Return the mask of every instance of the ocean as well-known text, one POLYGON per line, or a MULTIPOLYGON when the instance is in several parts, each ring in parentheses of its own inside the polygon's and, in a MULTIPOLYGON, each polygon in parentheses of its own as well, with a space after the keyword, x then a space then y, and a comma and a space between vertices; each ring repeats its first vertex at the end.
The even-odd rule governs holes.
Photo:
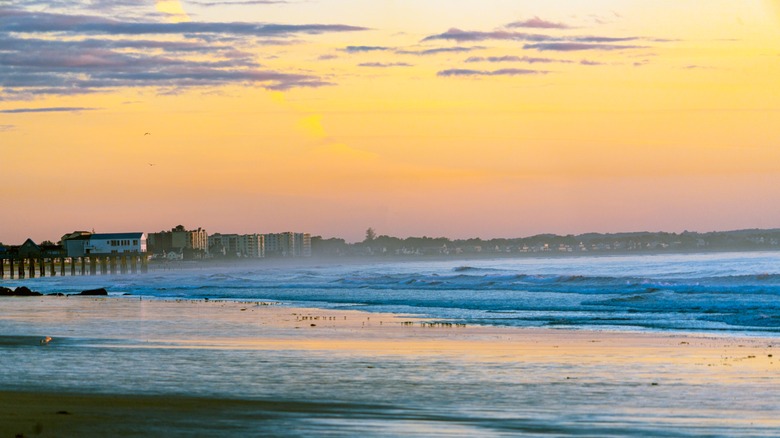
MULTIPOLYGON (((23 284, 42 293, 73 293, 104 286, 115 299, 31 298, 36 304, 21 313, 0 300, 0 370, 0 391, 30 391, 43 393, 125 395, 208 401, 209 412, 156 425, 152 436, 611 436, 777 436, 780 432, 780 368, 773 362, 758 373, 729 357, 680 359, 679 352, 628 346, 598 351, 599 334, 641 332, 680 336, 679 344, 706 343, 709 336, 762 339, 743 356, 767 355, 780 331, 780 252, 669 255, 479 259, 466 261, 382 260, 356 263, 316 262, 287 266, 277 263, 240 263, 229 268, 206 263, 156 269, 139 276, 51 277, 3 282, 8 288, 23 284), (593 348, 547 354, 507 341, 505 350, 482 355, 441 347, 458 329, 408 332, 408 342, 427 341, 431 351, 411 354, 390 350, 316 348, 330 336, 314 329, 295 338, 313 342, 311 348, 284 348, 285 332, 182 308, 182 313, 149 307, 130 314, 110 302, 205 301, 232 302, 295 308, 320 308, 323 313, 347 310, 399 314, 425 321, 507 328, 517 327, 593 334, 593 348), (277 336, 283 341, 279 348, 253 348, 230 340, 249 341, 258 336, 277 336), (43 348, 37 340, 46 334, 55 340, 43 348)), ((127 430, 126 435, 143 435, 139 430, 127 430)))
POLYGON ((774 334, 780 332, 780 252, 530 258, 458 261, 430 261, 420 260, 360 263, 330 263, 287 266, 275 263, 270 265, 241 263, 234 267, 211 267, 208 263, 154 270, 148 275, 107 277, 48 277, 8 284, 27 284, 44 293, 76 293, 88 288, 106 287, 111 295, 175 299, 211 299, 280 302, 285 305, 407 314, 423 318, 469 324, 587 329, 691 331, 743 334, 774 334))

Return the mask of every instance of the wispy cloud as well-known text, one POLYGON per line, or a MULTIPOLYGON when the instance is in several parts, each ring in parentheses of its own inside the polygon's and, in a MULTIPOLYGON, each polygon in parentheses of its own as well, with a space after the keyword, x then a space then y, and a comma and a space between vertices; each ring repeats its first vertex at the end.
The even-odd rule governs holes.
POLYGON ((572 27, 566 24, 548 21, 542 19, 537 16, 531 19, 510 23, 505 27, 512 28, 524 28, 547 29, 569 29, 572 27))
POLYGON ((452 28, 443 33, 429 36, 424 38, 423 41, 446 40, 450 40, 460 42, 470 42, 492 40, 538 41, 546 41, 556 39, 548 35, 527 33, 499 30, 490 32, 474 31, 467 31, 456 28, 452 28))
POLYGON ((124 21, 99 16, 52 13, 0 8, 0 99, 28 99, 47 94, 74 95, 132 87, 156 87, 165 92, 177 92, 194 87, 214 87, 230 84, 256 85, 271 89, 282 90, 298 87, 317 87, 333 84, 314 74, 270 69, 259 64, 253 52, 260 45, 293 41, 300 35, 315 35, 334 32, 353 32, 366 29, 362 27, 334 24, 208 23, 177 23, 124 21))
POLYGON ((390 50, 390 48, 381 46, 348 46, 341 50, 350 53, 359 53, 368 52, 385 51, 390 50))
POLYGON ((385 68, 396 67, 411 67, 414 65, 408 63, 400 62, 385 63, 379 62, 369 62, 358 64, 358 66, 363 67, 385 68))
POLYGON ((471 63, 483 62, 496 63, 505 63, 520 62, 533 64, 536 63, 572 63, 572 61, 549 58, 522 56, 513 56, 509 55, 507 56, 502 56, 498 57, 494 56, 490 57, 470 57, 464 62, 471 63))
POLYGON ((438 72, 436 76, 445 77, 449 77, 468 76, 472 77, 479 76, 513 76, 526 75, 547 74, 548 72, 544 71, 524 69, 502 69, 490 71, 483 70, 463 69, 449 69, 438 72))
POLYGON ((15 125, 7 124, 3 124, 1 125, 0 126, 0 132, 5 132, 10 131, 15 129, 16 127, 15 125))
POLYGON ((558 51, 562 52, 581 51, 595 50, 606 51, 611 51, 646 48, 646 46, 628 45, 602 44, 594 43, 562 42, 564 43, 542 43, 528 44, 524 45, 523 49, 532 49, 540 51, 558 51))
POLYGON ((470 52, 476 50, 481 50, 485 47, 478 46, 476 47, 453 47, 437 48, 414 50, 398 50, 394 53, 405 55, 411 55, 422 56, 443 54, 452 53, 461 53, 470 52))
POLYGON ((298 25, 231 22, 181 22, 177 23, 155 22, 131 22, 86 15, 70 15, 39 12, 29 12, 17 10, 0 10, 0 32, 35 33, 57 33, 75 35, 172 35, 224 34, 260 37, 286 37, 298 34, 319 34, 335 32, 350 32, 368 30, 364 27, 336 24, 302 24, 298 25))
MULTIPOLYGON (((41 108, 19 108, 0 110, 0 113, 10 114, 33 113, 60 112, 77 112, 98 110, 101 108, 79 107, 43 107, 41 108)), ((5 126, 14 126, 12 125, 2 125, 5 126)))
POLYGON ((584 59, 580 61, 580 64, 586 66, 597 66, 606 65, 605 63, 591 60, 584 59))
POLYGON ((568 36, 564 37, 533 33, 528 33, 500 30, 488 32, 476 31, 466 31, 455 28, 452 28, 446 32, 426 37, 422 41, 441 40, 452 40, 460 42, 466 42, 492 40, 501 40, 520 41, 534 43, 543 43, 547 42, 554 43, 611 43, 635 41, 641 39, 637 37, 578 36, 568 36))

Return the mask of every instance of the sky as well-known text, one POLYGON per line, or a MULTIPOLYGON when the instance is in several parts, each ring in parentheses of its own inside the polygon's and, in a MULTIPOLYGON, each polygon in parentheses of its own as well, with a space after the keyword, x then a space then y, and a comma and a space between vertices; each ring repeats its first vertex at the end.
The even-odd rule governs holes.
POLYGON ((655 231, 711 231, 780 226, 780 0, 285 0, 4 0, 0 4, 0 176, 0 243, 19 244, 26 238, 56 240, 72 230, 156 232, 181 224, 213 233, 264 233, 293 231, 360 241, 370 226, 381 236, 520 237, 544 233, 655 231))

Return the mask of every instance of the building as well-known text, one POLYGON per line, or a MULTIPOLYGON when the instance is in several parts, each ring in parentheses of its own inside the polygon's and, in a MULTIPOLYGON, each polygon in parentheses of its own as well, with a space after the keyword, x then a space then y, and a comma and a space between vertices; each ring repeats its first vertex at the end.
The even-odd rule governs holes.
POLYGON ((209 254, 213 257, 240 257, 239 246, 239 235, 235 234, 225 234, 217 233, 212 235, 208 236, 208 246, 209 254))
POLYGON ((265 239, 266 253, 267 257, 290 257, 294 256, 295 246, 295 235, 291 232, 284 232, 282 233, 273 233, 264 235, 265 239))
POLYGON ((254 258, 265 258, 265 240, 264 235, 258 234, 239 235, 238 246, 241 257, 254 258))
POLYGON ((146 234, 141 232, 121 233, 96 234, 81 232, 76 232, 69 235, 63 236, 62 244, 68 257, 80 257, 94 255, 107 255, 140 254, 147 252, 147 238, 146 234))
POLYGON ((312 253, 311 246, 311 235, 308 233, 294 233, 295 242, 294 255, 297 257, 311 257, 312 253))
POLYGON ((196 258, 201 258, 207 254, 209 247, 209 240, 207 232, 201 228, 194 230, 186 230, 182 224, 168 231, 164 231, 149 234, 149 251, 155 254, 167 254, 174 252, 181 254, 187 259, 196 258))
POLYGON ((310 257, 312 253, 311 250, 311 237, 309 233, 302 233, 284 232, 280 233, 265 234, 265 239, 266 255, 270 257, 310 257))

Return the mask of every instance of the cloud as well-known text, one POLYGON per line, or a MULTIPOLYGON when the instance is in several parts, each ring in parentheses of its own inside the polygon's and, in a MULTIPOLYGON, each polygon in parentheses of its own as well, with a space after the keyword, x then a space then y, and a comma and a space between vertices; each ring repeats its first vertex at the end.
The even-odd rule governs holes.
POLYGON ((2 5, 9 8, 43 10, 49 12, 57 11, 71 14, 75 13, 104 14, 117 18, 121 17, 125 18, 144 19, 148 19, 153 16, 163 18, 168 14, 160 14, 156 9, 155 1, 147 0, 4 0, 2 5))
POLYGON ((580 64, 586 66, 595 66, 606 65, 606 64, 601 62, 584 59, 580 61, 580 64))
POLYGON ((405 55, 413 55, 422 56, 435 55, 445 53, 463 53, 472 51, 477 50, 481 50, 485 47, 478 46, 476 47, 456 47, 436 48, 417 50, 398 50, 394 53, 405 55))
POLYGON ((76 95, 134 87, 154 87, 177 93, 192 87, 216 87, 229 84, 261 86, 272 90, 285 90, 296 87, 317 87, 334 84, 313 74, 294 71, 278 71, 264 67, 257 62, 254 52, 258 44, 285 42, 300 34, 313 35, 330 32, 350 32, 366 29, 358 26, 309 24, 291 25, 262 23, 175 23, 126 21, 89 15, 75 15, 0 8, 0 100, 31 99, 41 95, 76 95))
POLYGON ((540 51, 560 51, 564 52, 594 50, 611 51, 646 48, 646 46, 626 45, 603 44, 591 43, 567 42, 563 43, 544 43, 528 44, 524 45, 523 49, 534 49, 540 51))
POLYGON ((456 28, 452 28, 442 34, 432 35, 424 38, 422 41, 442 40, 452 40, 460 42, 469 42, 491 40, 504 40, 527 41, 547 41, 555 38, 546 35, 504 31, 483 32, 479 31, 466 31, 456 28))
POLYGON ((453 40, 459 42, 469 42, 491 40, 503 40, 528 42, 523 48, 528 49, 559 51, 598 50, 616 50, 646 48, 646 46, 628 45, 620 45, 615 43, 624 43, 641 40, 637 37, 577 36, 560 37, 547 35, 507 31, 501 30, 489 32, 467 31, 453 28, 444 33, 426 37, 422 41, 439 40, 453 40))
POLYGON ((547 29, 569 29, 572 27, 566 24, 547 21, 542 19, 537 16, 537 17, 523 21, 514 22, 507 25, 506 27, 511 28, 524 28, 547 29))
POLYGON ((131 22, 86 15, 71 15, 40 12, 30 12, 15 10, 0 10, 0 32, 35 33, 55 33, 77 35, 147 35, 224 34, 261 37, 286 37, 296 34, 319 34, 335 32, 351 32, 369 30, 363 27, 335 24, 303 24, 299 25, 232 22, 181 22, 175 23, 153 22, 131 22))
POLYGON ((390 50, 390 48, 381 46, 348 46, 342 50, 349 53, 375 52, 373 51, 385 51, 390 50))
POLYGON ((2 124, 4 125, 0 125, 0 132, 5 132, 13 130, 17 127, 14 125, 6 124, 2 124))
POLYGON ((523 56, 524 57, 516 56, 505 56, 497 57, 470 57, 464 61, 468 63, 485 62, 495 63, 514 62, 521 62, 533 64, 536 63, 570 63, 573 61, 548 58, 533 57, 523 56))
POLYGON ((408 63, 400 62, 389 63, 375 62, 364 63, 358 64, 358 66, 363 67, 387 68, 394 67, 411 67, 414 65, 408 63))
POLYGON ((437 76, 443 77, 474 76, 512 76, 525 75, 546 74, 549 73, 545 71, 522 69, 503 69, 491 71, 464 69, 450 69, 438 72, 437 76))
MULTIPOLYGON (((101 108, 79 107, 44 107, 42 108, 18 108, 12 109, 0 110, 0 113, 10 114, 33 113, 60 112, 74 112, 89 111, 98 110, 101 108)), ((11 125, 3 125, 6 126, 13 126, 11 125)))

